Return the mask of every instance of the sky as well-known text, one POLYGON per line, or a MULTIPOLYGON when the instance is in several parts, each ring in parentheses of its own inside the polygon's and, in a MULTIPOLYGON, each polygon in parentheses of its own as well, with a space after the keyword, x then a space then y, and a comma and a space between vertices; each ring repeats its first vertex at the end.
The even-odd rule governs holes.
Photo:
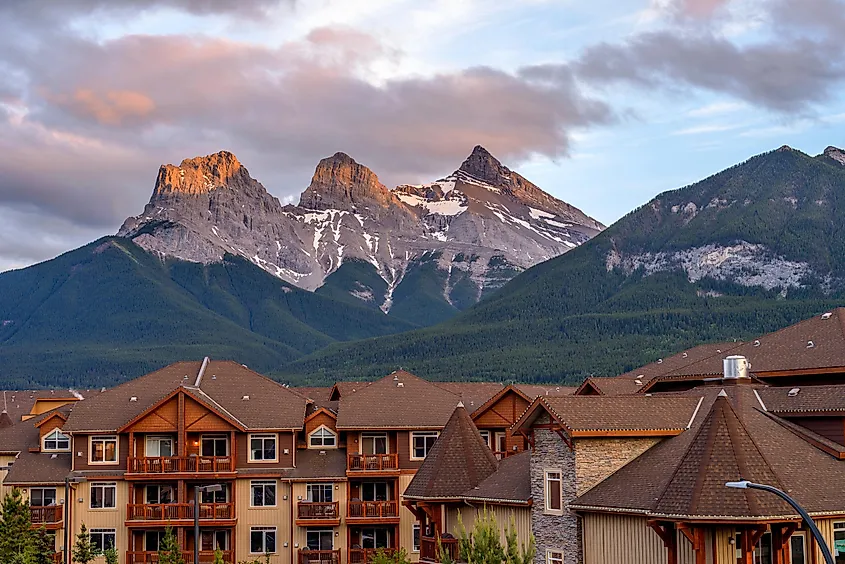
POLYGON ((159 165, 229 149, 282 202, 296 203, 320 159, 341 150, 372 169, 387 186, 435 180, 454 171, 477 143, 548 192, 608 224, 662 192, 689 184, 762 152, 788 145, 812 155, 845 143, 845 0, 388 0, 4 0, 0 5, 0 271, 29 266, 116 231, 128 216, 139 214, 150 197, 159 165))

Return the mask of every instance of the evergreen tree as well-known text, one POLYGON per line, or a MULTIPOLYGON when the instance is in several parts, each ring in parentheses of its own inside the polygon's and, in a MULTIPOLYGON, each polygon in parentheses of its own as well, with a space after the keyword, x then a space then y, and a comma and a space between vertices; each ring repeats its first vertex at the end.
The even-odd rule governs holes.
POLYGON ((28 500, 24 499, 20 490, 15 488, 4 496, 2 503, 2 519, 0 519, 0 562, 7 563, 31 563, 34 557, 35 545, 35 536, 31 526, 31 518, 28 500))
POLYGON ((213 564, 226 564, 223 556, 223 552, 218 545, 214 552, 214 555, 213 564))
POLYGON ((536 553, 536 549, 535 540, 533 534, 530 535, 527 546, 518 543, 515 521, 512 516, 506 534, 506 564, 532 564, 536 553))
POLYGON ((102 551, 105 558, 106 564, 119 564, 118 553, 114 546, 109 546, 106 550, 102 551))
MULTIPOLYGON (((165 534, 160 543, 158 552, 159 564, 185 564, 185 562, 175 533, 172 527, 167 526, 165 530, 165 534)), ((195 542, 200 542, 200 539, 195 539, 195 542)))
POLYGON ((505 553, 500 540, 499 529, 494 514, 485 506, 481 515, 477 515, 472 533, 468 534, 459 515, 459 543, 461 560, 470 564, 501 564, 505 559, 505 553))
POLYGON ((91 541, 90 533, 84 523, 82 523, 71 553, 73 562, 77 564, 87 564, 93 560, 98 556, 99 552, 97 548, 91 541))
POLYGON ((34 552, 33 564, 52 564, 55 552, 55 539, 54 535, 47 532, 46 528, 43 526, 35 531, 34 538, 34 552))

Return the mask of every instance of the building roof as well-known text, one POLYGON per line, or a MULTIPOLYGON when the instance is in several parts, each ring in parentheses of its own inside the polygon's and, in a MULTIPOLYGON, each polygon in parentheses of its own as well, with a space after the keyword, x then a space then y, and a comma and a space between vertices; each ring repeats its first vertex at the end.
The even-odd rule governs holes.
POLYGON ((39 442, 40 432, 38 426, 41 422, 53 417, 56 413, 60 413, 66 417, 74 405, 69 404, 22 421, 18 418, 12 419, 13 425, 0 428, 0 453, 17 453, 26 451, 30 448, 39 446, 39 442))
POLYGON ((459 396, 437 385, 404 371, 397 371, 351 394, 342 395, 339 403, 337 429, 396 429, 421 428, 440 429, 446 424, 459 400, 459 396))
POLYGON ((491 398, 497 394, 505 387, 504 384, 495 382, 433 382, 433 383, 450 392, 457 395, 463 403, 468 412, 472 413, 487 402, 491 398))
POLYGON ((463 493, 474 488, 496 471, 498 464, 495 457, 478 431, 463 404, 459 403, 437 440, 403 494, 404 498, 419 499, 452 499, 461 498, 463 493))
POLYGON ((573 386, 545 385, 525 384, 514 384, 513 386, 518 389, 524 394, 531 399, 541 396, 554 396, 571 395, 576 391, 577 387, 573 386))
POLYGON ((286 471, 285 477, 294 479, 301 478, 346 478, 347 459, 346 451, 334 448, 321 450, 315 449, 300 449, 296 451, 296 468, 286 471))
POLYGON ((758 391, 768 411, 772 413, 784 415, 816 414, 822 412, 845 412, 845 385, 815 385, 811 386, 764 387, 758 391))
POLYGON ((726 481, 745 479, 772 484, 785 490, 809 511, 816 514, 841 513, 845 505, 845 494, 839 486, 845 479, 845 465, 764 410, 751 385, 700 388, 690 391, 696 395, 704 394, 705 400, 689 431, 661 442, 576 499, 570 506, 575 510, 629 511, 655 517, 707 519, 718 521, 744 520, 749 521, 777 518, 794 519, 795 511, 771 496, 761 496, 750 490, 733 490, 723 486, 726 481), (824 476, 823 480, 807 479, 807 468, 812 468, 813 476, 824 476))
POLYGON ((721 359, 730 354, 734 354, 732 350, 742 345, 742 342, 719 342, 699 345, 627 372, 617 376, 621 378, 639 379, 645 383, 657 377, 670 374, 683 372, 687 367, 707 359, 717 359, 719 363, 719 371, 721 371, 721 359))
POLYGON ((516 423, 515 427, 528 428, 541 410, 545 410, 558 421, 570 437, 583 436, 598 436, 602 434, 625 435, 667 435, 676 434, 687 428, 697 408, 701 398, 690 396, 666 396, 660 397, 638 396, 562 396, 562 397, 538 397, 516 423))
POLYGON ((4 481, 4 485, 51 484, 59 484, 64 482, 65 477, 70 474, 72 458, 70 453, 53 454, 43 453, 34 453, 23 450, 15 460, 4 481))
POLYGON ((461 498, 470 501, 477 501, 493 503, 511 503, 528 504, 532 501, 531 490, 530 461, 531 455, 529 450, 501 459, 495 472, 482 481, 476 486, 462 493, 461 498))
POLYGON ((614 396, 635 394, 643 385, 643 380, 638 378, 622 377, 591 377, 586 379, 576 391, 576 395, 586 395, 585 391, 587 387, 592 387, 599 395, 614 396))
POLYGON ((183 389, 199 401, 209 404, 241 423, 246 429, 302 429, 307 400, 303 396, 268 378, 232 361, 209 361, 197 384, 203 362, 178 362, 105 391, 92 398, 77 402, 64 426, 67 431, 114 431, 131 421, 179 389, 183 389))

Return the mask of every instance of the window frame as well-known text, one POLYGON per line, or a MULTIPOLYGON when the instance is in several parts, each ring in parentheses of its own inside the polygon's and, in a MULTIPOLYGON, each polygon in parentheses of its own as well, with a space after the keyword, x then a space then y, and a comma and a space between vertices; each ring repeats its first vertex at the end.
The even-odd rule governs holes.
POLYGON ((249 554, 277 554, 278 544, 277 526, 250 526, 250 539, 249 554), (262 533, 262 545, 264 550, 260 552, 254 552, 252 542, 253 534, 257 532, 262 533), (267 550, 267 532, 273 532, 273 542, 274 546, 272 551, 267 550))
POLYGON ((338 448, 338 434, 330 428, 324 425, 320 425, 308 435, 308 448, 322 449, 331 448, 338 448), (313 441, 318 432, 320 435, 320 439, 323 443, 319 445, 315 445, 313 441), (333 444, 329 445, 325 445, 326 435, 332 436, 333 444))
POLYGON ((419 461, 424 460, 428 455, 439 437, 440 431, 428 431, 412 431, 410 434, 410 460, 419 461), (416 441, 419 438, 423 439, 423 448, 425 452, 423 456, 417 456, 416 452, 417 448, 416 441), (429 446, 427 439, 434 437, 434 441, 429 446))
POLYGON ((507 453, 507 431, 498 431, 494 433, 494 441, 493 443, 496 448, 494 451, 496 453, 507 453), (503 445, 499 444, 501 439, 504 443, 503 445), (500 450, 499 449, 500 446, 504 446, 504 449, 500 450))
POLYGON ((120 443, 118 435, 91 435, 89 438, 89 446, 88 461, 90 465, 118 465, 120 458, 120 443), (100 461, 94 460, 94 444, 98 442, 104 442, 103 449, 104 460, 100 461), (115 448, 114 447, 115 456, 114 460, 105 460, 106 450, 106 444, 110 442, 114 442, 115 448))
POLYGON ((391 497, 392 491, 391 484, 386 481, 365 481, 367 482, 362 482, 359 488, 359 495, 362 502, 373 502, 392 501, 391 497), (377 495, 377 486, 384 486, 385 495, 385 499, 374 499, 380 496, 377 495), (368 487, 372 486, 373 499, 366 499, 367 496, 364 495, 364 490, 365 486, 368 487))
POLYGON ((561 469, 555 469, 551 468, 544 470, 544 512, 550 514, 562 514, 564 505, 563 500, 563 473, 561 469), (560 495, 558 501, 561 507, 555 508, 550 505, 550 489, 549 485, 551 481, 557 481, 559 485, 559 491, 560 495), (550 479, 550 475, 555 474, 559 477, 555 479, 550 479))
POLYGON ((59 428, 55 428, 42 437, 41 448, 42 452, 71 452, 71 437, 67 435, 59 428), (47 441, 52 441, 56 443, 56 448, 47 448, 47 441), (59 447, 59 441, 67 441, 67 447, 63 448, 59 447), (58 435, 53 439, 49 438, 54 435, 58 435))
POLYGON ((421 546, 421 539, 422 533, 421 528, 419 522, 412 524, 412 553, 419 553, 421 546))
POLYGON ((306 502, 313 503, 334 503, 334 483, 313 482, 315 483, 306 483, 306 502), (313 493, 316 488, 324 492, 328 491, 331 498, 331 500, 327 501, 326 500, 316 501, 313 498, 313 493))
POLYGON ((801 539, 801 543, 803 556, 803 563, 798 564, 808 564, 809 558, 807 536, 801 532, 796 532, 790 537, 789 542, 790 562, 795 563, 792 552, 793 552, 793 539, 801 539))
POLYGON ((55 487, 47 487, 38 486, 34 487, 30 487, 28 493, 28 498, 31 507, 47 507, 54 506, 59 504, 58 493, 58 489, 55 487), (51 504, 44 504, 44 491, 53 491, 53 496, 54 502, 51 504), (33 497, 33 493, 37 491, 41 493, 40 494, 42 503, 37 505, 32 503, 33 497))
POLYGON ((169 484, 148 484, 144 486, 144 498, 146 504, 159 505, 175 504, 178 496, 177 493, 176 488, 169 484), (158 502, 150 502, 150 492, 154 488, 156 489, 158 502), (170 497, 171 501, 166 502, 162 501, 162 492, 169 490, 170 492, 170 497))
POLYGON ((391 454, 390 445, 390 438, 387 432, 362 432, 360 436, 360 454, 363 456, 378 456, 384 454, 391 454), (366 440, 373 440, 373 446, 375 446, 375 439, 384 439, 384 453, 368 453, 364 452, 364 444, 366 440))
POLYGON ((149 447, 152 442, 158 442, 158 454, 153 456, 165 458, 176 456, 173 454, 175 451, 176 441, 172 436, 166 435, 146 435, 144 442, 145 456, 150 457, 150 451, 149 447), (171 454, 167 456, 161 455, 161 441, 169 441, 171 454))
POLYGON ((89 537, 93 545, 96 544, 94 540, 97 535, 101 538, 100 544, 102 548, 97 549, 97 554, 101 554, 110 547, 106 545, 107 535, 111 535, 112 539, 111 547, 117 549, 116 542, 116 528, 93 528, 89 530, 89 537))
POLYGON ((248 458, 250 463, 270 463, 279 461, 279 438, 277 433, 255 433, 248 435, 248 458), (252 444, 253 440, 261 440, 262 442, 261 455, 264 456, 265 448, 265 441, 269 440, 272 439, 273 444, 274 458, 254 458, 255 453, 252 444))
POLYGON ((89 490, 89 510, 104 510, 108 511, 117 509, 117 482, 91 482, 89 490), (94 499, 94 492, 95 488, 103 490, 102 495, 103 505, 100 507, 93 507, 94 499), (105 505, 106 498, 105 489, 112 489, 114 493, 112 498, 114 505, 110 506, 105 505))
POLYGON ((488 448, 492 451, 492 435, 490 429, 482 429, 478 431, 488 448))
POLYGON ((308 527, 306 529, 305 542, 305 546, 307 550, 318 550, 322 551, 329 550, 334 550, 334 532, 335 532, 333 528, 322 528, 308 527), (311 549, 308 542, 308 534, 315 534, 322 535, 328 533, 331 543, 331 548, 327 549, 323 548, 315 549, 311 549))
POLYGON ((227 435, 224 435, 217 433, 200 435, 200 440, 198 456, 202 458, 223 458, 231 456, 232 446, 227 435), (216 442, 222 440, 226 446, 226 455, 221 455, 216 454, 208 455, 202 455, 204 443, 207 440, 216 442))
POLYGON ((274 508, 278 507, 278 480, 252 480, 250 483, 250 508, 274 508), (255 505, 255 488, 260 487, 262 488, 262 500, 266 502, 266 488, 272 486, 274 492, 273 494, 274 502, 272 505, 264 503, 260 505, 255 505))
POLYGON ((561 549, 547 549, 546 552, 546 559, 545 557, 546 564, 563 564, 564 560, 564 551, 561 549), (559 555, 559 557, 555 557, 554 555, 559 555))

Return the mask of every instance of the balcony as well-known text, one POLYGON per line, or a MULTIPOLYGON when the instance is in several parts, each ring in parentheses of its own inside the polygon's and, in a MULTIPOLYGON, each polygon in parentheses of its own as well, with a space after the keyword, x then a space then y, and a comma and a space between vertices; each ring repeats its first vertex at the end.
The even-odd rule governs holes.
POLYGON ((300 549, 298 552, 298 564, 340 564, 340 550, 316 550, 300 549))
MULTIPOLYGON (((420 560, 428 562, 441 562, 441 554, 438 554, 437 547, 437 539, 433 537, 427 537, 423 536, 420 540, 420 560)), ((455 562, 460 561, 460 556, 459 539, 453 538, 446 538, 440 537, 441 550, 448 555, 451 561, 455 562)))
POLYGON ((399 506, 398 501, 349 501, 347 507, 347 518, 349 522, 399 522, 399 506))
POLYGON ((320 525, 329 526, 336 526, 340 524, 339 502, 299 502, 297 505, 297 526, 316 526, 320 525))
MULTIPOLYGON (((167 521, 194 520, 194 503, 173 503, 171 504, 127 504, 127 521, 167 521)), ((234 503, 200 503, 199 520, 227 520, 234 519, 234 503)))
POLYGON ((209 473, 226 473, 235 471, 233 460, 231 456, 191 456, 187 457, 128 457, 128 473, 143 474, 186 474, 209 473))
POLYGON ((365 473, 387 475, 398 475, 399 471, 398 458, 398 454, 382 454, 366 455, 354 453, 348 455, 347 473, 365 473))
POLYGON ((377 549, 373 548, 352 548, 348 550, 348 564, 368 564, 378 551, 383 550, 387 556, 395 554, 398 549, 392 548, 381 548, 377 549))
MULTIPOLYGON (((159 564, 159 556, 158 552, 145 551, 133 552, 131 551, 126 553, 126 564, 159 564)), ((200 551, 199 556, 199 564, 212 564, 214 560, 214 551, 200 551)), ((194 564, 193 551, 183 551, 182 556, 186 564, 194 564)), ((234 555, 232 551, 222 551, 224 562, 233 562, 234 555)))
POLYGON ((52 505, 48 506, 30 506, 31 523, 35 525, 45 525, 62 523, 63 517, 63 505, 52 505))

